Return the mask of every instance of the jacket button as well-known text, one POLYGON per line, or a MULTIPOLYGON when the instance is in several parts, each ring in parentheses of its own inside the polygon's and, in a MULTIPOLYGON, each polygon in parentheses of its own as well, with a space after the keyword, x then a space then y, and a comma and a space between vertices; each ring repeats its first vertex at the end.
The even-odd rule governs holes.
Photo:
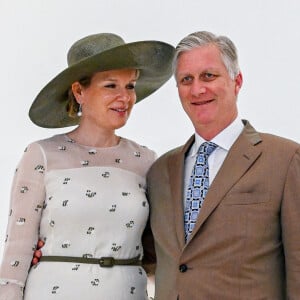
POLYGON ((188 269, 187 265, 185 264, 181 264, 179 267, 179 271, 182 273, 186 272, 188 269))

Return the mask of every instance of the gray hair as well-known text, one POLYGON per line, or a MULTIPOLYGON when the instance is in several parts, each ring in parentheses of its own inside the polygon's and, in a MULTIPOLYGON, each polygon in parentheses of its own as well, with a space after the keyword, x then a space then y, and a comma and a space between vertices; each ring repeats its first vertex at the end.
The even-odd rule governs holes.
POLYGON ((237 50, 234 44, 228 37, 224 36, 217 36, 212 33, 205 31, 200 31, 188 35, 179 42, 176 48, 173 64, 173 72, 176 73, 177 68, 177 64, 178 58, 182 52, 188 51, 194 48, 206 46, 212 44, 216 46, 219 50, 224 64, 228 72, 231 79, 235 79, 235 77, 239 74, 240 70, 238 60, 237 50))

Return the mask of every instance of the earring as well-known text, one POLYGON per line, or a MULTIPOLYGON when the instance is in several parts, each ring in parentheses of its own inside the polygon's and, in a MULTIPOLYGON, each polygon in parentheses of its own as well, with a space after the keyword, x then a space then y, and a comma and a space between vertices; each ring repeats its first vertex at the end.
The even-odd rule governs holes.
POLYGON ((82 116, 82 106, 83 105, 79 104, 78 113, 77 111, 77 116, 80 117, 82 116))

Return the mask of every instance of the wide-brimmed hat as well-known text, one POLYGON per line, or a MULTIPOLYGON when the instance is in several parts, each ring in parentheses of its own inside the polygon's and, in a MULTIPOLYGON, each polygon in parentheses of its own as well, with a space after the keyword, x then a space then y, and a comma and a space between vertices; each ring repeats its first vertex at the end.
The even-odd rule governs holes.
POLYGON ((117 35, 110 33, 100 33, 85 37, 74 43, 68 52, 67 59, 68 63, 68 67, 60 73, 45 86, 39 93, 30 107, 29 114, 30 119, 38 126, 48 128, 57 128, 77 125, 79 122, 79 117, 70 117, 67 111, 68 101, 68 91, 72 83, 100 71, 128 68, 134 68, 140 71, 139 77, 136 84, 136 88, 137 102, 150 95, 163 85, 172 76, 172 62, 174 54, 174 47, 166 43, 159 41, 141 41, 130 43, 125 43, 123 39, 117 35))

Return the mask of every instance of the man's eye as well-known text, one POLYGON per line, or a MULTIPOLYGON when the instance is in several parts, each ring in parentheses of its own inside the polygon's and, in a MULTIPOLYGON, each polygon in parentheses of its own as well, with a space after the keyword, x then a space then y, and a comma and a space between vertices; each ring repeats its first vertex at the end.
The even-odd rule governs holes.
POLYGON ((208 72, 206 73, 205 73, 202 75, 203 79, 209 81, 214 79, 218 76, 216 75, 208 72))
POLYGON ((182 78, 181 78, 180 82, 184 84, 186 84, 192 81, 192 77, 190 76, 186 76, 182 78))

